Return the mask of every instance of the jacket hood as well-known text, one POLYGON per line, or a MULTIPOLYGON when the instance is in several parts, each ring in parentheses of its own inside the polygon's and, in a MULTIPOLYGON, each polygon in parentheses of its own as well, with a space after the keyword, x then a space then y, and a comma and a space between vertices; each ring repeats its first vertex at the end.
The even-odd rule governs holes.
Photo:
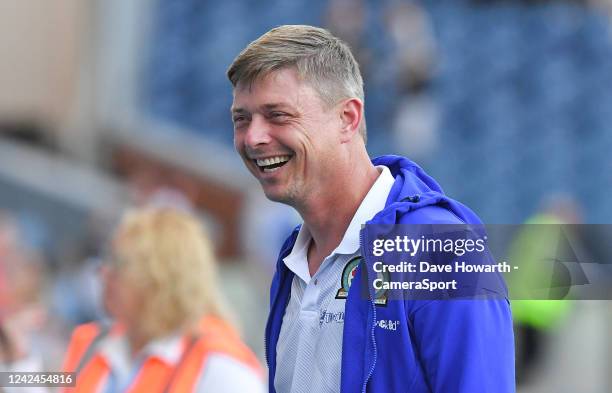
POLYGON ((429 206, 438 206, 450 212, 457 223, 482 224, 481 220, 466 206, 446 196, 440 185, 419 166, 412 161, 404 157, 392 155, 385 155, 373 159, 372 164, 387 166, 394 177, 395 182, 389 194, 385 208, 374 217, 373 221, 395 223, 397 216, 429 206))

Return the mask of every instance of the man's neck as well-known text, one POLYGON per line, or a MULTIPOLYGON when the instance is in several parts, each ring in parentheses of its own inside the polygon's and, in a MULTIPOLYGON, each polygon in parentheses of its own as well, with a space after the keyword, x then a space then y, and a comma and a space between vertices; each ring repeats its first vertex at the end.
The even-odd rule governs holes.
POLYGON ((324 258, 330 254, 340 243, 351 221, 360 205, 379 175, 378 171, 368 160, 367 165, 363 165, 359 168, 355 167, 351 168, 349 175, 345 176, 328 189, 314 197, 312 202, 298 210, 312 237, 308 252, 308 264, 311 277, 318 270, 324 258))

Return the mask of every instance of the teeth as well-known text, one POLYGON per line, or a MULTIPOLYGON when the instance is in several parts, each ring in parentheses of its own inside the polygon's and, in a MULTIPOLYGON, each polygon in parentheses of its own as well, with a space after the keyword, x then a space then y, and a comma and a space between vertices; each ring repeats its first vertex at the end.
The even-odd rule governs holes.
POLYGON ((279 168, 280 170, 280 167, 276 167, 274 168, 264 168, 263 171, 266 172, 273 172, 278 170, 279 168))
POLYGON ((257 159, 256 161, 257 165, 261 167, 263 166, 267 166, 284 162, 288 161, 290 158, 290 156, 286 155, 282 156, 279 156, 271 157, 263 159, 257 159))

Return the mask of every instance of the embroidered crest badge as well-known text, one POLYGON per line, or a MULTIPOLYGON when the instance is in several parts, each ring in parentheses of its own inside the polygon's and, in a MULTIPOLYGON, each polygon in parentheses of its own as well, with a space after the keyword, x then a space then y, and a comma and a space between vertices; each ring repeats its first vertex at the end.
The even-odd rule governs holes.
MULTIPOLYGON (((361 256, 356 256, 348 261, 343 270, 341 277, 340 287, 335 297, 337 299, 346 299, 353 280, 356 274, 357 268, 362 260, 361 256)), ((379 306, 386 306, 387 302, 387 289, 380 289, 375 291, 375 298, 374 303, 379 306)), ((389 281, 389 277, 387 272, 382 273, 377 273, 377 276, 384 281, 389 281)))

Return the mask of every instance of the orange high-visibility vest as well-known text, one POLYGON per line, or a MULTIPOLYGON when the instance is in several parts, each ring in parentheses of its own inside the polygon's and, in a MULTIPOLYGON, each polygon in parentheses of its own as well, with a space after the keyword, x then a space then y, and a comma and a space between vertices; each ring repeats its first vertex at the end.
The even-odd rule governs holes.
MULTIPOLYGON (((183 356, 175 365, 169 365, 156 357, 147 358, 131 385, 126 391, 130 393, 185 393, 193 391, 201 374, 203 365, 210 354, 224 354, 248 366, 261 375, 262 370, 256 357, 241 340, 233 328, 225 322, 215 317, 204 317, 200 323, 199 336, 194 340, 190 342, 189 337, 185 337, 183 356)), ((94 323, 78 326, 74 332, 67 353, 63 370, 67 372, 76 372, 79 366, 75 387, 65 389, 64 393, 93 393, 98 391, 100 386, 104 384, 110 372, 109 366, 105 358, 100 354, 95 352, 84 364, 80 364, 84 356, 100 332, 100 327, 94 323)), ((122 334, 117 328, 113 328, 109 334, 122 334)))

